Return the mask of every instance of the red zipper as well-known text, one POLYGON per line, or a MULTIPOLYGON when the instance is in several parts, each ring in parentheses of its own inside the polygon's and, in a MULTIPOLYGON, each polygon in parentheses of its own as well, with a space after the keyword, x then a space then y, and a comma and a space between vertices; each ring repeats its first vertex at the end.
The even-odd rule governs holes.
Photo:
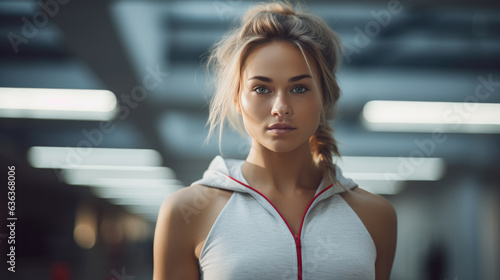
POLYGON ((333 186, 333 183, 315 195, 306 208, 305 212, 303 214, 298 234, 295 234, 288 223, 284 217, 274 204, 263 194, 257 190, 250 186, 228 175, 228 177, 242 185, 254 191, 260 195, 264 198, 270 203, 280 216, 283 220, 287 226, 290 232, 294 237, 296 245, 297 258, 298 268, 298 280, 302 280, 302 267, 301 244, 301 232, 305 217, 310 207, 316 198, 328 189, 333 186))
MULTIPOLYGON (((302 263, 301 248, 301 244, 300 235, 299 237, 296 233, 294 236, 295 238, 296 248, 298 259, 298 279, 301 280, 302 278, 302 263)), ((290 231, 292 230, 289 227, 290 231)), ((293 232, 292 233, 293 235, 293 232)))

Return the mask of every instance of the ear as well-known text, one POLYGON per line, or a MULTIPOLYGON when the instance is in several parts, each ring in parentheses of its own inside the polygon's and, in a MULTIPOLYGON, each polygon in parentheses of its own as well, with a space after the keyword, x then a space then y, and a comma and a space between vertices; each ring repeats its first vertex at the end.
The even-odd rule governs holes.
POLYGON ((234 95, 233 100, 233 105, 236 110, 240 115, 242 110, 241 109, 240 96, 241 94, 240 89, 239 87, 237 94, 234 95))
POLYGON ((234 105, 236 110, 240 115, 241 113, 241 107, 239 103, 235 103, 234 105))
POLYGON ((233 105, 236 110, 240 115, 241 113, 241 106, 239 101, 238 98, 235 97, 233 101, 233 105))

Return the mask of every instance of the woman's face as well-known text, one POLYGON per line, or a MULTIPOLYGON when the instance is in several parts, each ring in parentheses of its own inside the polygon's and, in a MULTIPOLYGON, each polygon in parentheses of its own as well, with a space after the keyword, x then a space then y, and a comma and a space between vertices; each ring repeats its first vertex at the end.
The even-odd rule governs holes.
MULTIPOLYGON (((316 89, 311 74, 304 58, 299 48, 289 43, 277 41, 256 47, 248 56, 242 69, 242 76, 240 97, 236 105, 241 113, 245 128, 253 140, 252 148, 266 148, 275 152, 289 152, 305 145, 309 146, 309 139, 318 128, 322 106, 319 93, 320 89, 316 89)), ((308 60, 315 78, 319 77, 315 60, 308 56, 308 60)), ((316 85, 320 86, 320 81, 316 79, 316 85)))

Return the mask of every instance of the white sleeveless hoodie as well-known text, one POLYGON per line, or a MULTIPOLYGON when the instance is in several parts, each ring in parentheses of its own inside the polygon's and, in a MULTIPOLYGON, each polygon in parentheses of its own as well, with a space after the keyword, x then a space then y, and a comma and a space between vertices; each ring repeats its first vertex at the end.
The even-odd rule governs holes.
MULTIPOLYGON (((375 269, 376 249, 371 236, 358 216, 338 193, 345 191, 341 187, 327 186, 322 182, 319 186, 314 197, 303 215, 299 233, 295 235, 277 208, 261 193, 247 184, 241 172, 242 160, 224 159, 218 155, 212 162, 201 180, 194 182, 206 186, 234 191, 214 223, 208 235, 199 257, 200 279, 211 280, 247 280, 251 279, 262 280, 298 279, 305 280, 333 279, 338 280, 375 280, 375 269)), ((336 166, 336 177, 342 185, 349 189, 358 186, 350 179, 344 178, 339 167, 336 166)))

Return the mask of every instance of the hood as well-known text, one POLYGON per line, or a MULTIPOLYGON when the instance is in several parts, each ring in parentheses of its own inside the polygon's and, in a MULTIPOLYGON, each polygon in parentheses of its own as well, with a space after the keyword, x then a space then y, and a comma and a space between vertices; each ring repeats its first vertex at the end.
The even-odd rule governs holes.
MULTIPOLYGON (((226 159, 220 156, 216 156, 212 161, 207 169, 204 173, 202 178, 192 184, 199 184, 211 187, 240 192, 244 192, 248 193, 252 190, 232 179, 230 177, 236 178, 239 170, 244 162, 244 160, 226 159)), ((341 184, 348 189, 352 189, 358 185, 351 179, 344 177, 340 168, 336 164, 336 177, 340 184, 341 184)), ((345 191, 341 186, 334 186, 335 193, 339 193, 345 191)), ((322 182, 316 193, 318 193, 327 186, 322 182)))

